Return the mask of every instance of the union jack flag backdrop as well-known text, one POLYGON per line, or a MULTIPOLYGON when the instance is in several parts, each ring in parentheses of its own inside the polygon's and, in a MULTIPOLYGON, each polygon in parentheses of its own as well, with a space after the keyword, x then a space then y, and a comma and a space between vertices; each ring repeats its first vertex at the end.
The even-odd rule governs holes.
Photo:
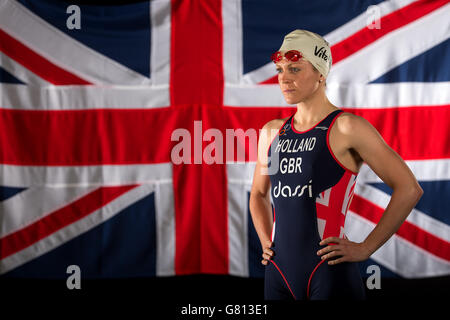
MULTIPOLYGON (((450 31, 450 3, 446 0, 339 1, 197 0, 159 0, 107 7, 79 5, 80 29, 68 27, 77 12, 69 3, 53 0, 0 0, 0 274, 4 277, 65 278, 68 265, 78 265, 86 278, 145 277, 205 273, 254 277, 263 275, 259 242, 251 220, 248 203, 256 158, 256 140, 236 134, 233 157, 224 151, 226 129, 259 130, 270 119, 287 117, 295 112, 296 106, 286 104, 277 84, 275 68, 269 57, 281 44, 284 35, 295 29, 307 29, 321 34, 332 45, 333 65, 327 81, 327 95, 332 103, 371 122, 391 147, 399 153, 413 171, 425 193, 399 231, 362 266, 378 263, 386 275, 410 278, 450 275, 450 31), (174 163, 171 156, 180 139, 173 139, 173 132, 189 133, 190 163, 174 163), (206 153, 213 150, 212 154, 228 154, 222 161, 210 164, 205 157, 195 158, 195 152, 206 153), (245 151, 245 158, 238 158, 238 150, 245 151)), ((345 227, 348 239, 361 242, 374 227, 389 202, 391 191, 365 164, 359 174, 345 227)))

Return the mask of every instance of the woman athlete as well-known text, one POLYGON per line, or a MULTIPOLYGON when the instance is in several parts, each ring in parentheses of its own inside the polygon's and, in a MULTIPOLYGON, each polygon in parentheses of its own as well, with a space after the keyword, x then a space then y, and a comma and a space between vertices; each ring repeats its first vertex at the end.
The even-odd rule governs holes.
POLYGON ((255 168, 250 200, 250 209, 253 221, 262 246, 265 275, 264 295, 267 300, 290 299, 365 299, 365 291, 357 263, 367 259, 395 233, 419 200, 423 192, 412 172, 398 154, 388 146, 374 127, 363 118, 340 110, 327 99, 325 91, 325 81, 331 66, 332 57, 328 43, 317 34, 304 30, 295 30, 285 36, 282 47, 271 56, 276 65, 280 88, 287 103, 297 105, 297 111, 288 118, 271 120, 263 126, 258 144, 258 160, 255 168), (345 237, 344 230, 345 217, 352 198, 358 172, 364 161, 393 191, 390 201, 380 221, 362 243, 352 242, 345 237), (272 212, 271 197, 274 203, 272 212))

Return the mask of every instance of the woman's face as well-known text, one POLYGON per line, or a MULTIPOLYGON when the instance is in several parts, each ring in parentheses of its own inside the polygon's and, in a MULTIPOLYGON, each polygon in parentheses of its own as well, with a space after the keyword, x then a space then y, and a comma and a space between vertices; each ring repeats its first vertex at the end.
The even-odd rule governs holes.
POLYGON ((290 104, 295 104, 304 101, 319 89, 319 80, 323 78, 319 72, 315 70, 310 62, 303 59, 293 62, 283 58, 280 62, 276 63, 276 69, 278 76, 279 85, 287 103, 290 104))

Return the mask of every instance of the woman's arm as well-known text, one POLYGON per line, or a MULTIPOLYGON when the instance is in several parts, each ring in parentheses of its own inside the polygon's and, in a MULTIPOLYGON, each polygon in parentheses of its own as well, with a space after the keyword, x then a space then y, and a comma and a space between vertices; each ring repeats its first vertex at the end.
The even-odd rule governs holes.
POLYGON ((336 245, 330 245, 318 251, 318 255, 323 255, 321 259, 327 259, 338 256, 342 256, 328 263, 335 264, 345 261, 362 261, 368 258, 396 232, 422 196, 423 191, 412 172, 399 155, 387 145, 375 128, 366 120, 360 116, 349 115, 342 118, 340 122, 336 121, 337 129, 347 144, 348 148, 353 148, 368 165, 393 191, 390 201, 377 225, 362 243, 355 243, 348 240, 331 237, 323 240, 320 244, 336 243, 336 245))
POLYGON ((250 213, 263 250, 263 258, 262 262, 265 266, 274 254, 273 250, 269 248, 272 246, 271 235, 273 223, 273 219, 270 198, 270 181, 269 176, 267 173, 267 153, 269 145, 276 130, 270 128, 270 121, 262 128, 258 144, 258 157, 254 173, 252 186, 250 196, 250 213))

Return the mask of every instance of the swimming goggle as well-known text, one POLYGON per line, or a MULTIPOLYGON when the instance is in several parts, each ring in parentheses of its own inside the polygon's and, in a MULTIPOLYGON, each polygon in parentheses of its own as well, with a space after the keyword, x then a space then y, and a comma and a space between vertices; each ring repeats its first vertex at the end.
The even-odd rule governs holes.
MULTIPOLYGON (((286 59, 294 62, 297 61, 303 57, 301 53, 299 51, 295 50, 288 50, 284 55, 284 56, 286 59)), ((283 54, 279 51, 277 51, 271 55, 271 60, 275 63, 276 63, 282 60, 283 56, 283 54)))

